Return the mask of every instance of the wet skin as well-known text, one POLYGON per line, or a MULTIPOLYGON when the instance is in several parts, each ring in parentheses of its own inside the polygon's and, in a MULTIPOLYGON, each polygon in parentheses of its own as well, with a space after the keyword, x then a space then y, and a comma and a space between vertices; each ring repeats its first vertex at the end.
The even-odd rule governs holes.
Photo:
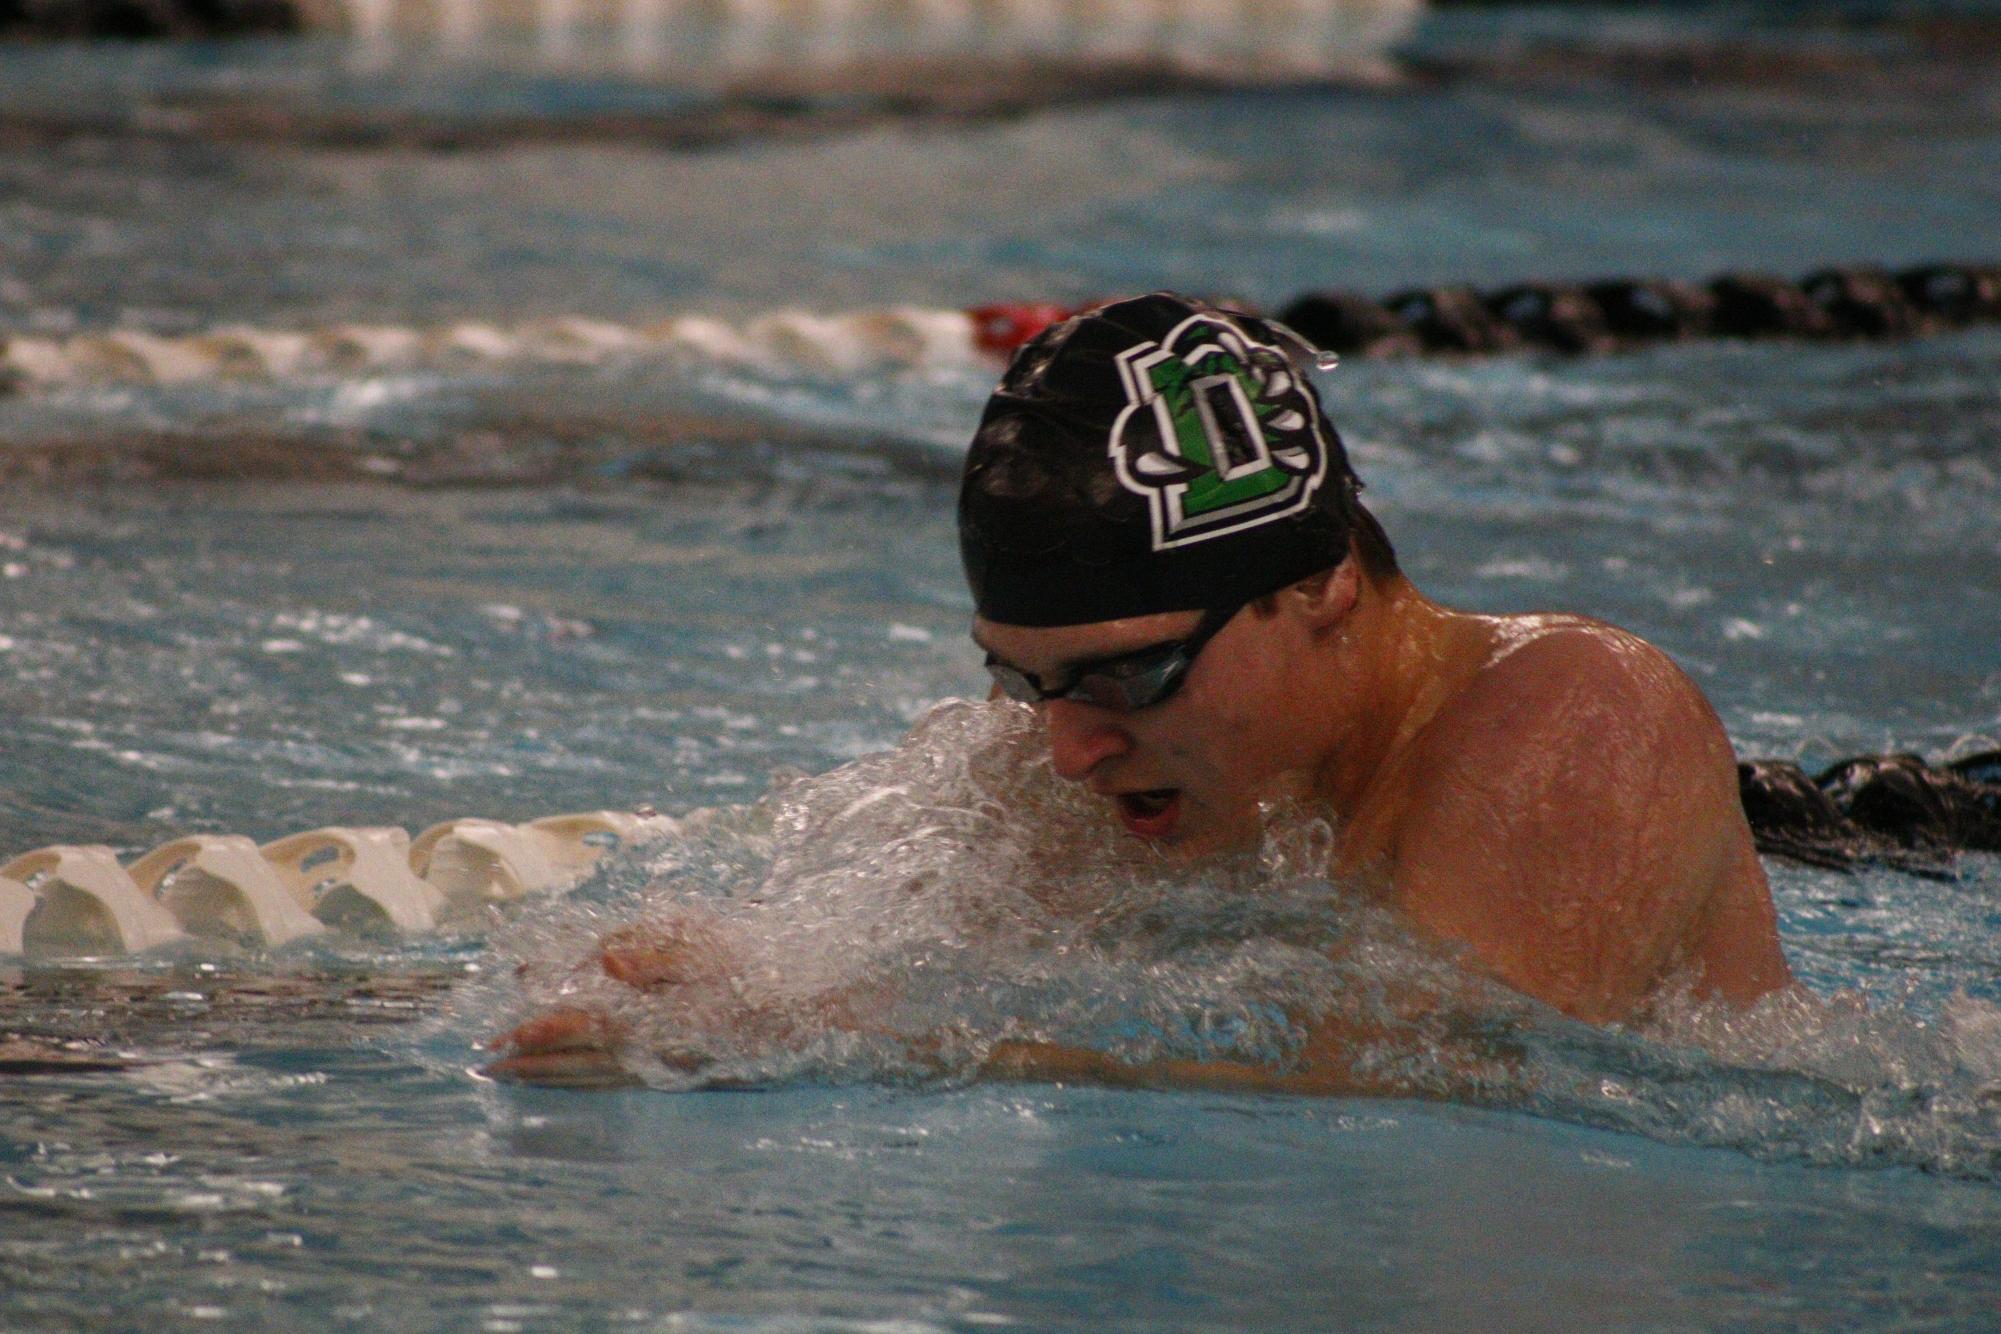
MULTIPOLYGON (((1354 560, 1245 610, 1206 647, 1179 695, 1129 714, 1058 699, 1042 706, 1056 771, 1105 795, 1130 829, 1132 791, 1173 789, 1167 818, 1145 832, 1172 854, 1196 856, 1252 837, 1258 800, 1301 795, 1328 808, 1338 832, 1337 872, 1398 910, 1419 932, 1465 949, 1468 962, 1514 989, 1591 1022, 1627 1019, 1664 983, 1683 980, 1698 993, 1743 1004, 1788 982, 1769 894, 1738 796, 1734 757, 1720 723, 1695 686, 1659 651, 1617 628, 1574 615, 1474 616, 1439 607, 1400 576, 1370 581, 1354 560)), ((975 640, 1013 665, 1057 681, 1071 664, 1186 634, 1194 612, 1052 629, 975 623, 975 640)))
MULTIPOLYGON (((1259 801, 1290 797, 1325 807, 1338 829, 1337 874, 1401 913, 1415 931, 1461 951, 1467 966, 1575 1017, 1598 1023, 1630 1019, 1671 982, 1741 1005, 1789 983, 1767 885, 1741 807, 1731 747, 1706 699, 1661 652, 1617 628, 1577 616, 1469 616, 1429 602, 1403 577, 1366 578, 1356 558, 1244 609, 1203 648, 1180 691, 1162 703, 1126 713, 1063 698, 1039 705, 1056 773, 1105 797, 1109 816, 1174 857, 1196 858, 1256 839, 1259 801)), ((1350 1035, 1326 1031, 1309 1042, 1305 1071, 1279 1075, 1224 1063, 1176 1062, 1174 1070, 1122 1071, 1095 1053, 1009 1045, 989 1062, 996 1076, 1348 1092, 1342 1048, 1350 1035)), ((1025 627, 975 621, 979 646, 1046 682, 1064 682, 1076 665, 1187 636, 1200 615, 1193 611, 1067 627, 1025 627)), ((619 1071, 599 1019, 560 1011, 509 1033, 493 1073, 550 1082, 616 1081, 619 1071)), ((607 943, 605 971, 636 986, 671 985, 687 952, 667 934, 607 943)))

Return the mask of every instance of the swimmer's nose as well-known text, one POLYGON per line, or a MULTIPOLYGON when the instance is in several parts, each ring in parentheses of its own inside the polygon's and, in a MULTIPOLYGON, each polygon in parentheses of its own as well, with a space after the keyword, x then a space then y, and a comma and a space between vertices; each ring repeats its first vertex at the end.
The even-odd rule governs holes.
POLYGON ((1050 700, 1042 707, 1050 741, 1053 766, 1059 776, 1070 781, 1083 781, 1103 761, 1130 752, 1133 741, 1112 712, 1095 706, 1065 699, 1050 700))

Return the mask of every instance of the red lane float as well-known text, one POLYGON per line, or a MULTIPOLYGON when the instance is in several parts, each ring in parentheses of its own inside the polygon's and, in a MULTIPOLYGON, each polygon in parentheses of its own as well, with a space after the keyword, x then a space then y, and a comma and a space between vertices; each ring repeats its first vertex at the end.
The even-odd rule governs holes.
POLYGON ((1077 313, 1072 308, 1052 303, 1034 302, 989 303, 966 311, 972 323, 975 345, 980 351, 1007 356, 1050 326, 1077 313))

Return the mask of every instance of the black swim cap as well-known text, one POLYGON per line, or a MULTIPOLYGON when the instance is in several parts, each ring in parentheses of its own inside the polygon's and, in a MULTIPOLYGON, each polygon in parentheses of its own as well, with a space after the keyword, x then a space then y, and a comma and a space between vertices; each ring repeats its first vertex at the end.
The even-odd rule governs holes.
POLYGON ((966 459, 958 510, 963 561, 979 615, 994 622, 1028 626, 1071 625, 1164 612, 1236 606, 1334 565, 1347 554, 1359 483, 1309 381, 1298 338, 1268 322, 1164 291, 1100 307, 1050 327, 1018 351, 988 404, 966 459))

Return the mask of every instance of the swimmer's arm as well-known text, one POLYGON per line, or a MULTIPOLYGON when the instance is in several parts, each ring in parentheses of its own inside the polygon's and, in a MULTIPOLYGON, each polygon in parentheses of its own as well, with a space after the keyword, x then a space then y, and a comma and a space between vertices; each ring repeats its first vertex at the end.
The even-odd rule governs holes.
MULTIPOLYGON (((1421 1085, 1409 1079, 1360 1071, 1348 1057, 1355 1048, 1323 1033, 1318 1040, 1325 1050, 1311 1052, 1298 1068, 1282 1070, 1240 1061, 1177 1059, 1132 1063, 1098 1050, 1039 1041, 1011 1040, 995 1044, 980 1067, 980 1078, 993 1081, 1093 1085, 1118 1088, 1265 1093, 1325 1096, 1474 1096, 1506 1067, 1494 1057, 1458 1059, 1433 1053, 1434 1078, 1421 1085)), ((644 1081, 619 1057, 625 1035, 601 1014, 582 1010, 561 1010, 528 1021, 494 1045, 503 1054, 480 1071, 486 1077, 547 1087, 602 1089, 639 1087, 644 1081)), ((701 1069, 700 1059, 684 1053, 654 1053, 654 1060, 692 1074, 701 1069)), ((912 1055, 924 1064, 925 1051, 913 1050, 912 1055)))
POLYGON ((642 1081, 619 1060, 618 1051, 624 1035, 603 1013, 580 1008, 563 1008, 532 1018, 485 1045, 500 1056, 479 1068, 479 1074, 492 1079, 561 1088, 604 1089, 640 1086, 642 1081))
MULTIPOLYGON (((1377 999, 1396 1008, 1394 1021, 1369 1023, 1357 1017, 1322 1017, 1311 1025, 1298 1060, 1284 1068, 1241 1061, 1176 1058, 1132 1063, 1102 1051, 1038 1040, 1005 1040, 992 1045, 978 1069, 978 1077, 1005 1082, 1085 1083, 1114 1087, 1327 1095, 1477 1097, 1481 1089, 1509 1072, 1511 1057, 1488 1040, 1470 1041, 1435 1020, 1458 999, 1392 987, 1377 999), (1357 1060, 1361 1053, 1391 1053, 1421 1041, 1426 1046, 1423 1085, 1408 1076, 1382 1073, 1385 1063, 1357 1060)), ((640 1086, 644 1082, 628 1062, 641 1061, 690 1075, 699 1074, 708 1060, 696 1049, 635 1050, 633 1036, 623 1022, 599 1010, 570 1005, 537 1015, 487 1045, 497 1056, 480 1071, 488 1077, 549 1087, 604 1089, 640 1086)), ((690 994, 720 1000, 729 980, 694 966, 699 958, 712 965, 722 957, 706 946, 687 953, 688 942, 702 940, 712 923, 679 915, 625 931, 607 940, 601 953, 606 972, 631 985, 672 998, 690 994)), ((792 1022, 804 1018, 811 1030, 881 1031, 871 1018, 887 1000, 879 986, 832 992, 809 1003, 809 1014, 768 1012, 744 1005, 734 1022, 773 1041, 785 1042, 792 1022)), ((912 1063, 949 1079, 965 1069, 941 1055, 945 1043, 915 1040, 905 1046, 912 1063)))
POLYGON ((981 1077, 999 1081, 1095 1084, 1108 1087, 1333 1096, 1421 1097, 1481 1101, 1498 1087, 1518 1082, 1519 1054, 1484 1023, 1478 1032, 1454 1023, 1447 1011, 1457 999, 1399 991, 1393 986, 1385 997, 1398 1011, 1393 1019, 1366 1022, 1358 1017, 1324 1017, 1312 1025, 1297 1060, 1284 1067, 1233 1060, 1165 1059, 1130 1063, 1102 1051, 1042 1041, 1012 1040, 995 1044, 981 1068, 981 1077))
MULTIPOLYGON (((869 1008, 882 1002, 879 989, 868 985, 839 988, 777 1007, 744 995, 745 964, 755 957, 756 944, 735 922, 694 906, 685 906, 670 914, 613 932, 603 940, 592 964, 614 981, 657 998, 653 1006, 690 1006, 702 1011, 704 1026, 717 1024, 760 1041, 783 1045, 803 1030, 864 1029, 869 1008)), ((644 1082, 627 1062, 637 1060, 685 1074, 699 1074, 711 1060, 696 1047, 638 1048, 627 1024, 614 1015, 586 1004, 560 1006, 534 1016, 484 1045, 498 1056, 479 1071, 490 1078, 553 1087, 590 1088, 634 1087, 644 1082)))
MULTIPOLYGON (((497 1056, 478 1070, 488 1078, 550 1087, 591 1088, 637 1087, 645 1082, 633 1068, 635 1062, 684 1075, 701 1075, 712 1063, 712 1057, 695 1045, 642 1046, 625 1022, 596 1008, 566 1005, 537 1015, 485 1044, 497 1056)), ((762 1008, 729 995, 726 984, 700 987, 700 1002, 734 1013, 725 1021, 736 1033, 780 1047, 805 1033, 835 1029, 866 1030, 856 1019, 857 992, 833 992, 796 1007, 762 1008)))
POLYGON ((981 1077, 1002 1081, 1098 1084, 1113 1087, 1315 1095, 1421 1097, 1484 1102, 1499 1088, 1518 1085, 1522 1052, 1509 1035, 1515 1018, 1492 986, 1462 977, 1445 990, 1388 977, 1376 979, 1363 1006, 1342 1006, 1301 1020, 1304 1040, 1293 1059, 1281 1066, 1240 1060, 1172 1058, 1133 1062, 1099 1050, 1039 1040, 1007 1040, 995 1044, 980 1068, 981 1077))
POLYGON ((1403 1092, 1356 1078, 1343 1066, 1315 1066, 1288 1072, 1239 1061, 1173 1059, 1130 1064, 1098 1050, 1034 1041, 1008 1041, 996 1044, 981 1067, 981 1077, 997 1081, 1100 1085, 1105 1087, 1329 1095, 1403 1092))
MULTIPOLYGON (((996 1044, 981 1067, 980 1076, 994 1081, 1100 1085, 1109 1087, 1324 1094, 1383 1092, 1320 1070, 1285 1073, 1246 1063, 1225 1061, 1165 1060, 1132 1065, 1095 1050, 1043 1042, 1009 1041, 996 1044)), ((482 1068, 482 1075, 500 1080, 560 1088, 603 1089, 639 1087, 644 1082, 619 1059, 624 1036, 601 1015, 585 1010, 559 1010, 527 1022, 494 1044, 502 1055, 482 1068)))

